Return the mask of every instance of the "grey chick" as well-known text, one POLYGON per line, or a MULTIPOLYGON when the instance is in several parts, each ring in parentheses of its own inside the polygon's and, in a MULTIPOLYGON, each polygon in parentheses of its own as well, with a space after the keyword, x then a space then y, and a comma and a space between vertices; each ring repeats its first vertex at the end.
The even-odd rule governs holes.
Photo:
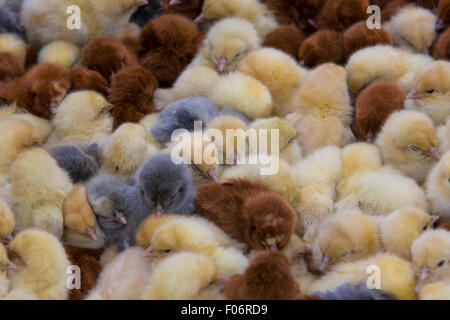
POLYGON ((0 33, 13 33, 17 34, 22 37, 24 37, 24 30, 20 23, 20 21, 18 13, 13 11, 15 8, 10 7, 7 2, 6 6, 0 7, 0 33))
POLYGON ((130 22, 134 23, 140 26, 141 27, 145 26, 149 21, 158 17, 162 14, 164 8, 162 8, 161 3, 163 1, 157 0, 149 0, 147 5, 138 8, 134 13, 130 19, 130 22))
POLYGON ((88 147, 86 151, 77 145, 73 144, 66 145, 62 145, 49 148, 48 151, 53 158, 57 161, 58 165, 68 173, 73 183, 83 182, 94 176, 97 172, 101 164, 101 159, 99 156, 99 148, 97 144, 94 144, 88 147))
POLYGON ((309 295, 313 296, 318 296, 326 300, 395 300, 395 297, 390 294, 380 290, 376 289, 368 289, 366 282, 360 282, 356 285, 349 283, 345 283, 339 286, 333 291, 328 290, 325 292, 314 292, 309 295))

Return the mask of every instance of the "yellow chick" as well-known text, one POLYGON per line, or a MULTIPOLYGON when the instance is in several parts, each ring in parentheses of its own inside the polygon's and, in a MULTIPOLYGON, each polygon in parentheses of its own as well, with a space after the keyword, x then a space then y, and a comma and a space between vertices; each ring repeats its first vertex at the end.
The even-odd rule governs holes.
POLYGON ((447 152, 442 158, 439 162, 430 172, 425 183, 427 197, 432 212, 440 217, 442 221, 446 222, 450 221, 450 152, 447 152))
POLYGON ((393 167, 408 176, 414 179, 419 184, 423 183, 431 168, 440 157, 436 147, 437 144, 436 131, 430 118, 424 114, 416 111, 402 110, 392 114, 385 123, 376 140, 376 144, 380 149, 384 163, 393 167))
POLYGON ((0 35, 0 52, 4 52, 12 54, 18 57, 21 61, 24 66, 25 64, 26 57, 27 51, 27 45, 24 40, 17 35, 12 33, 4 33, 0 35))
POLYGON ((196 299, 206 290, 210 290, 211 286, 220 285, 219 278, 219 271, 215 263, 210 258, 205 255, 191 252, 180 252, 165 259, 155 266, 154 270, 140 299, 147 300, 189 300, 196 299))
POLYGON ((433 121, 437 125, 441 125, 445 124, 450 115, 450 108, 449 104, 450 98, 450 62, 446 61, 436 61, 425 66, 416 73, 412 83, 413 83, 413 88, 409 93, 405 105, 406 108, 426 113, 433 121))
POLYGON ((420 53, 429 54, 429 50, 436 37, 436 33, 435 26, 438 18, 431 11, 415 5, 409 5, 400 9, 387 23, 383 24, 383 28, 387 30, 391 36, 395 45, 401 48, 412 52, 413 53, 420 53))
POLYGON ((324 221, 314 242, 313 249, 313 259, 316 269, 323 271, 330 267, 330 265, 343 261, 347 262, 359 260, 367 258, 377 252, 380 246, 376 225, 372 222, 370 218, 366 217, 360 209, 351 209, 332 215, 324 221))
POLYGON ((237 249, 238 243, 233 240, 218 227, 204 218, 190 216, 192 217, 181 217, 167 222, 155 229, 151 242, 151 247, 147 248, 148 255, 154 258, 159 258, 182 251, 189 251, 204 254, 213 260, 217 266, 221 275, 228 277, 235 274, 244 272, 249 262, 242 252, 237 249))
POLYGON ((287 115, 286 118, 296 129, 303 133, 297 139, 304 152, 308 154, 319 148, 331 145, 342 147, 355 139, 350 128, 352 117, 352 108, 350 104, 350 99, 347 86, 347 73, 344 68, 331 63, 327 63, 320 66, 312 71, 294 99, 294 103, 296 111, 287 115))
POLYGON ((64 40, 82 46, 90 39, 95 37, 112 35, 122 30, 128 23, 132 15, 139 6, 147 4, 147 1, 137 0, 115 0, 112 2, 108 0, 62 0, 58 1, 48 0, 25 0, 22 5, 21 14, 21 24, 26 28, 28 41, 34 46, 45 44, 55 40, 64 40))
POLYGON ((85 185, 78 184, 73 186, 72 190, 68 194, 62 204, 62 211, 64 222, 64 227, 63 240, 65 245, 70 245, 79 247, 95 249, 104 247, 104 235, 97 223, 96 218, 87 200, 86 189, 85 185))
POLYGON ((15 218, 14 214, 9 205, 7 202, 0 198, 0 243, 3 242, 4 244, 8 244, 12 239, 12 235, 15 225, 15 218))
POLYGON ((153 100, 157 109, 162 110, 170 103, 193 96, 208 97, 210 94, 219 76, 218 72, 211 68, 202 65, 189 68, 187 68, 184 72, 180 74, 178 78, 171 88, 166 89, 160 88, 154 91, 153 100))
POLYGON ((157 148, 162 150, 162 146, 159 141, 155 138, 151 132, 151 130, 159 121, 159 113, 153 113, 148 115, 147 114, 144 118, 143 117, 139 123, 139 124, 143 125, 146 130, 146 137, 147 141, 157 148))
POLYGON ((308 293, 319 291, 333 290, 341 284, 349 282, 353 284, 358 284, 361 280, 375 286, 379 279, 379 285, 378 289, 391 294, 400 300, 411 300, 415 299, 414 285, 415 285, 413 265, 408 261, 391 254, 385 253, 380 253, 364 260, 340 263, 334 266, 331 270, 318 280, 311 285, 308 293))
POLYGON ((107 140, 103 149, 103 166, 108 172, 123 176, 127 176, 131 175, 149 158, 159 152, 159 149, 148 142, 146 136, 148 132, 145 127, 139 124, 131 123, 123 123, 120 127, 116 129, 112 135, 107 140))
POLYGON ((75 65, 79 59, 80 53, 80 48, 72 43, 65 41, 53 41, 46 45, 39 51, 38 58, 38 63, 51 63, 59 65, 64 67, 69 68, 75 65))
POLYGON ((378 45, 359 50, 352 55, 347 62, 346 69, 348 73, 348 84, 350 93, 356 96, 360 91, 372 82, 376 80, 391 80, 397 82, 403 89, 407 91, 411 90, 413 86, 412 82, 415 74, 421 67, 434 61, 430 56, 417 54, 415 55, 401 49, 386 45, 378 45))
POLYGON ((49 120, 42 118, 36 116, 30 113, 26 112, 19 112, 21 113, 16 113, 11 115, 10 118, 20 119, 25 121, 29 123, 35 127, 39 132, 41 136, 40 143, 44 144, 53 132, 54 128, 53 124, 49 120))
POLYGON ((139 247, 132 247, 122 252, 103 268, 96 285, 89 293, 85 300, 138 300, 143 293, 149 278, 152 273, 153 267, 153 261, 144 256, 144 249, 139 247))
POLYGON ((245 121, 239 117, 232 115, 228 115, 219 115, 207 123, 207 132, 216 133, 218 137, 212 135, 211 140, 217 148, 219 160, 222 160, 221 164, 226 165, 239 165, 239 159, 244 159, 246 155, 247 145, 246 135, 247 129, 247 125, 245 121))
POLYGON ((94 91, 78 91, 67 95, 58 107, 54 119, 55 130, 54 134, 63 142, 84 141, 90 141, 100 135, 110 135, 112 131, 113 120, 109 112, 113 108, 102 95, 94 91))
POLYGON ((274 106, 273 115, 283 116, 295 110, 292 100, 302 84, 303 84, 307 75, 306 70, 302 69, 292 57, 279 50, 271 48, 262 48, 247 55, 240 63, 238 67, 239 71, 248 75, 262 82, 269 90, 272 96, 274 106))
POLYGON ((180 218, 180 215, 172 214, 164 214, 159 216, 155 215, 149 215, 140 225, 136 234, 136 243, 140 246, 147 248, 151 246, 151 240, 155 231, 159 226, 175 219, 180 218))
POLYGON ((420 291, 419 294, 419 299, 422 300, 450 300, 450 280, 444 280, 442 281, 434 282, 423 286, 420 291))
POLYGON ((436 130, 437 137, 438 141, 438 152, 443 154, 449 151, 450 151, 450 118, 446 121, 445 125, 439 126, 436 130))
POLYGON ((369 215, 388 215, 395 210, 405 207, 417 207, 427 211, 427 206, 425 193, 417 184, 413 179, 409 178, 390 168, 386 167, 382 167, 381 155, 377 147, 373 145, 365 143, 357 143, 346 146, 342 151, 343 178, 339 183, 337 187, 338 194, 336 207, 339 211, 348 208, 359 208, 365 213, 369 215))
POLYGON ((62 300, 67 299, 68 294, 67 283, 67 271, 70 264, 63 247, 57 238, 50 234, 44 231, 29 229, 18 234, 13 240, 8 247, 12 261, 17 267, 9 273, 11 284, 11 292, 4 298, 8 299, 13 297, 18 292, 23 291, 36 298, 42 300, 62 300))
POLYGON ((338 147, 330 146, 317 150, 302 160, 296 165, 293 168, 295 182, 299 192, 299 204, 296 208, 298 216, 297 232, 304 235, 305 240, 311 240, 316 234, 321 223, 334 212, 334 201, 336 197, 335 188, 341 177, 343 168, 342 169, 341 151, 338 147))
POLYGON ((7 251, 5 247, 1 242, 0 245, 0 298, 4 297, 8 292, 9 290, 10 282, 8 278, 8 270, 11 270, 15 268, 15 266, 8 258, 7 251))
POLYGON ((203 4, 201 15, 196 18, 196 22, 200 22, 204 20, 216 20, 228 17, 238 17, 247 20, 253 24, 262 40, 270 33, 277 28, 278 24, 275 18, 266 5, 258 0, 205 0, 203 4))
POLYGON ((416 273, 418 280, 418 290, 425 284, 441 280, 448 279, 450 276, 450 232, 442 229, 435 230, 430 230, 423 233, 412 243, 411 250, 412 260, 414 264, 416 273))
POLYGON ((40 144, 42 137, 37 128, 25 121, 20 119, 8 118, 0 121, 0 186, 8 182, 10 177, 11 165, 21 152, 33 146, 36 146, 40 144))
POLYGON ((273 104, 271 95, 268 89, 259 81, 249 76, 239 72, 234 72, 220 77, 217 81, 208 99, 215 104, 221 106, 226 106, 240 112, 246 116, 252 119, 269 117, 272 113, 273 104))
POLYGON ((257 49, 261 46, 261 40, 252 24, 244 19, 236 18, 226 18, 215 24, 209 31, 197 55, 189 66, 205 66, 211 68, 220 73, 229 72, 236 70, 238 63, 250 52, 257 49))
POLYGON ((35 227, 50 232, 60 239, 63 233, 62 203, 72 188, 72 184, 69 176, 63 169, 59 167, 56 161, 46 150, 39 148, 33 148, 21 153, 12 166, 11 173, 11 193, 14 198, 14 204, 13 209, 16 216, 16 230, 19 231, 31 227, 35 227))

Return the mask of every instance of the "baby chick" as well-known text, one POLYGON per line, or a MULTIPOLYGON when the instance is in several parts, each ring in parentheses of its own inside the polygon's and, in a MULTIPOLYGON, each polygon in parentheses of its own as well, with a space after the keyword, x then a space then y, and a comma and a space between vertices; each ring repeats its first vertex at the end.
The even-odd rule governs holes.
POLYGON ((219 278, 219 271, 215 263, 205 255, 201 254, 186 252, 180 252, 169 257, 156 265, 152 273, 142 294, 141 299, 146 300, 192 300, 196 299, 205 291, 209 291, 212 286, 217 286, 221 285, 219 278))
POLYGON ((5 53, 9 53, 19 58, 22 66, 26 65, 25 64, 27 52, 27 45, 25 41, 21 37, 16 34, 12 33, 0 33, 0 52, 5 53))
POLYGON ((324 29, 328 28, 333 30, 342 31, 359 21, 367 19, 367 9, 369 5, 369 0, 327 0, 316 17, 315 22, 315 26, 319 29, 324 29))
POLYGON ((447 152, 435 167, 433 167, 428 176, 425 184, 426 188, 427 198, 430 204, 431 211, 435 214, 441 217, 444 222, 450 221, 450 152, 447 152))
POLYGON ((446 123, 445 125, 439 126, 436 130, 436 132, 438 140, 438 152, 443 154, 450 150, 450 118, 449 118, 446 123))
POLYGON ((176 214, 168 214, 166 213, 159 216, 155 215, 149 215, 140 225, 136 234, 136 241, 137 245, 147 248, 151 246, 151 241, 153 237, 155 230, 160 226, 170 221, 177 219, 181 219, 183 217, 176 214))
POLYGON ((391 35, 395 45, 414 53, 421 53, 428 54, 431 46, 436 37, 435 26, 438 18, 429 10, 413 5, 402 7, 388 22, 387 22, 382 25, 391 35))
POLYGON ((72 188, 72 184, 68 175, 64 170, 59 167, 57 163, 46 150, 39 148, 32 148, 22 152, 13 164, 11 170, 11 193, 14 198, 14 204, 13 209, 16 216, 16 230, 20 231, 27 228, 34 227, 47 231, 59 238, 61 238, 63 231, 62 203, 72 188))
POLYGON ((255 29, 252 24, 245 20, 238 18, 227 18, 218 22, 211 28, 202 44, 197 55, 189 66, 190 67, 200 65, 209 67, 220 73, 235 71, 239 62, 250 52, 259 48, 262 42, 255 29))
POLYGON ((345 283, 339 286, 332 291, 328 290, 324 292, 314 292, 310 294, 314 296, 318 296, 326 300, 393 300, 395 299, 392 295, 377 289, 373 289, 369 288, 365 282, 362 281, 355 285, 350 283, 345 283))
POLYGON ((315 29, 315 24, 313 19, 311 18, 316 16, 326 1, 327 0, 265 0, 265 2, 269 8, 275 15, 277 20, 280 24, 287 25, 296 25, 300 30, 310 31, 311 29, 315 29))
POLYGON ((85 0, 66 0, 55 2, 51 0, 24 0, 21 12, 21 22, 24 26, 27 32, 27 37, 32 45, 37 46, 40 44, 45 44, 54 40, 63 40, 71 42, 82 47, 90 38, 114 34, 121 30, 128 22, 131 16, 139 6, 147 4, 147 1, 137 0, 116 0, 112 6, 103 1, 85 0), (66 11, 72 5, 77 5, 82 12, 80 24, 81 28, 77 29, 71 29, 67 27, 68 19, 66 11))
POLYGON ((427 284, 422 287, 419 293, 419 299, 422 300, 449 300, 450 298, 450 281, 448 280, 442 280, 444 281, 440 281, 427 284))
POLYGON ((404 174, 414 179, 418 184, 422 184, 431 168, 440 157, 437 151, 436 146, 437 142, 435 129, 431 120, 425 114, 414 111, 405 110, 392 113, 382 128, 376 140, 376 144, 380 149, 383 160, 386 164, 390 165, 404 174))
POLYGON ((438 38, 433 45, 432 49, 432 53, 433 57, 437 60, 449 60, 450 58, 449 45, 450 47, 450 27, 447 27, 446 31, 443 32, 438 38))
POLYGON ((8 270, 12 270, 16 268, 16 266, 8 259, 7 250, 4 245, 0 242, 0 298, 4 297, 8 292, 9 290, 10 282, 8 278, 8 270))
POLYGON ((19 13, 18 10, 14 10, 11 5, 14 5, 14 2, 8 1, 10 2, 4 4, 0 2, 0 22, 1 20, 0 27, 0 33, 14 33, 19 35, 23 37, 24 36, 24 32, 23 28, 20 23, 19 13))
POLYGON ((5 52, 0 52, 0 81, 5 82, 15 79, 24 75, 25 72, 24 67, 18 57, 12 54, 5 52))
POLYGON ((199 186, 197 190, 196 201, 197 213, 212 221, 234 239, 244 243, 250 248, 261 250, 273 250, 281 249, 286 246, 294 230, 296 219, 295 212, 283 198, 271 192, 260 182, 252 182, 242 179, 231 179, 225 184, 210 184, 199 186))
POLYGON ((420 69, 416 74, 413 81, 413 87, 407 96, 406 108, 424 112, 431 118, 436 125, 444 124, 450 115, 450 108, 448 104, 450 97, 450 62, 446 61, 436 61, 420 69))
POLYGON ((80 55, 80 51, 79 47, 75 45, 70 42, 64 41, 53 41, 46 45, 39 51, 38 60, 39 63, 51 63, 60 65, 64 67, 70 67, 74 65, 78 60, 80 55))
POLYGON ((450 1, 446 0, 439 0, 439 5, 437 9, 437 15, 439 19, 436 25, 436 30, 440 30, 446 26, 450 25, 450 1))
POLYGON ((70 264, 68 260, 64 249, 56 237, 46 232, 37 230, 29 229, 18 234, 10 244, 8 248, 12 261, 17 267, 9 273, 11 284, 11 290, 5 299, 14 298, 17 294, 20 298, 22 291, 27 295, 22 298, 28 300, 30 296, 42 300, 62 300, 66 299, 68 295, 67 283, 67 270, 70 264))
POLYGON ((0 198, 0 243, 8 244, 12 239, 12 235, 15 225, 15 217, 13 212, 10 206, 7 202, 0 198))
POLYGON ((293 97, 305 80, 307 73, 304 69, 300 68, 294 59, 286 54, 278 50, 270 48, 262 48, 248 55, 239 63, 238 70, 243 73, 248 75, 260 81, 270 92, 273 102, 273 109, 272 113, 282 117, 293 110, 291 104, 293 97))
POLYGON ((305 154, 309 154, 315 150, 330 145, 334 145, 342 147, 354 139, 353 134, 350 129, 352 108, 350 104, 350 99, 347 89, 347 73, 344 68, 330 63, 320 66, 312 71, 302 87, 296 95, 294 102, 296 111, 286 116, 286 119, 303 135, 296 137, 305 154), (326 90, 321 84, 327 82, 326 90))
POLYGON ((264 41, 263 46, 277 49, 295 58, 297 57, 298 51, 302 43, 305 39, 305 36, 302 31, 293 25, 281 25, 269 34, 267 36, 264 41))
POLYGON ((344 50, 344 38, 342 33, 331 30, 319 30, 307 38, 302 44, 298 52, 298 58, 302 66, 311 67, 309 68, 315 67, 324 63, 330 62, 338 64, 343 63, 345 55, 344 50))

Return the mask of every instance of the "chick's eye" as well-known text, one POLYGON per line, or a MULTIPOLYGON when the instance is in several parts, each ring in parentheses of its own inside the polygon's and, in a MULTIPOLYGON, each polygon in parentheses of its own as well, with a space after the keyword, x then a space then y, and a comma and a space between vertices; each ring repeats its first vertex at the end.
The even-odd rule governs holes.
POLYGON ((441 260, 437 265, 437 267, 441 267, 445 264, 445 260, 441 260))
POLYGON ((413 145, 411 145, 410 148, 411 150, 416 152, 420 150, 419 148, 413 145))
POLYGON ((426 91, 428 95, 429 94, 432 94, 436 91, 434 89, 430 89, 426 91))
POLYGON ((167 249, 163 251, 165 254, 166 252, 166 254, 171 252, 173 250, 169 249, 167 249))
POLYGON ((199 172, 200 172, 200 170, 197 166, 193 165, 191 166, 194 171, 199 172))
POLYGON ((342 258, 347 256, 349 252, 347 251, 343 252, 340 256, 342 258))

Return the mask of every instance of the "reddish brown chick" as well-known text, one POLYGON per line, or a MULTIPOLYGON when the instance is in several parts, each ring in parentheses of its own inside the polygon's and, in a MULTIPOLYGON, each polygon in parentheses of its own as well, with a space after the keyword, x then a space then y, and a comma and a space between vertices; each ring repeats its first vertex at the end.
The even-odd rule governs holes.
POLYGON ((312 35, 303 42, 299 50, 298 57, 300 64, 307 67, 313 67, 327 62, 342 63, 344 59, 344 50, 343 37, 342 33, 330 30, 320 30, 312 35))
POLYGON ((437 25, 437 29, 440 30, 445 29, 450 23, 450 0, 440 0, 439 5, 437 11, 438 20, 437 25))
POLYGON ((267 47, 272 47, 281 50, 295 58, 297 57, 297 54, 302 43, 305 39, 305 35, 298 28, 293 25, 284 25, 279 27, 269 34, 266 38, 263 45, 267 47))
POLYGON ((450 27, 448 27, 445 32, 443 32, 435 42, 433 45, 432 50, 433 57, 438 60, 450 60, 450 27))
POLYGON ((22 63, 18 57, 9 53, 1 52, 0 55, 0 81, 7 81, 12 80, 21 76, 25 73, 24 67, 22 63))
POLYGON ((95 71, 88 69, 84 67, 74 67, 69 70, 71 81, 71 90, 75 91, 80 90, 91 90, 96 91, 102 94, 106 97, 108 94, 108 82, 103 78, 101 74, 95 71))
POLYGON ((316 26, 320 29, 331 29, 339 31, 342 31, 359 21, 368 19, 367 9, 369 5, 369 0, 327 0, 324 6, 321 10, 316 19, 316 26))

